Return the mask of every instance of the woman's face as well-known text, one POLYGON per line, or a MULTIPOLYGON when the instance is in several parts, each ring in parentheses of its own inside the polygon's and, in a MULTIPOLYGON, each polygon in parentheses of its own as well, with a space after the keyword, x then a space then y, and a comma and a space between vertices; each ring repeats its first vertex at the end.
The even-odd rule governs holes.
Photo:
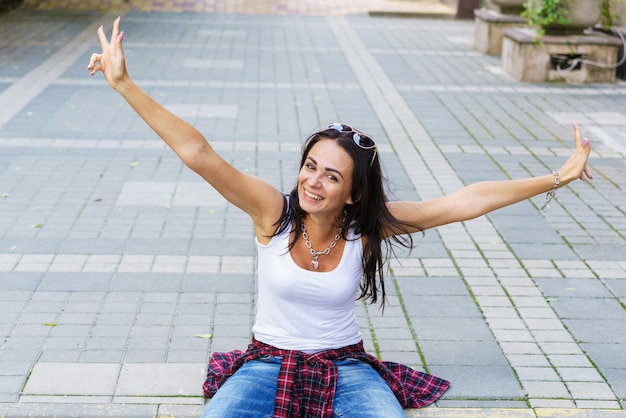
POLYGON ((354 163, 348 153, 333 140, 329 139, 321 139, 311 148, 303 165, 298 175, 298 195, 301 208, 306 212, 312 214, 323 214, 327 213, 338 217, 343 211, 345 204, 353 204, 351 197, 353 169, 354 163))

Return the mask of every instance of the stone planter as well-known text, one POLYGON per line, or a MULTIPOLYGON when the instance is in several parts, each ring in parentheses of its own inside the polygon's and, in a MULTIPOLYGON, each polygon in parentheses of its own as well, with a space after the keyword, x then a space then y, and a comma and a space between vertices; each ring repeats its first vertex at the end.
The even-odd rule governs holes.
POLYGON ((584 30, 591 27, 597 23, 600 19, 601 14, 602 0, 569 0, 567 16, 570 22, 568 25, 551 24, 543 26, 546 35, 569 35, 582 34, 584 30))
POLYGON ((519 16, 524 9, 524 4, 525 0, 490 0, 493 4, 499 7, 500 13, 510 15, 514 15, 519 16))
POLYGON ((512 28, 522 28, 527 26, 526 19, 518 15, 503 14, 493 10, 483 8, 475 10, 474 47, 482 53, 490 55, 500 56, 502 51, 503 29, 512 28))
POLYGON ((502 68, 515 79, 525 82, 550 82, 585 83, 612 83, 616 81, 615 65, 621 41, 616 38, 600 34, 596 35, 579 35, 557 36, 543 35, 541 43, 536 42, 537 34, 535 29, 503 29, 504 38, 502 48, 502 68), (598 66, 583 63, 570 71, 560 71, 558 67, 568 66, 574 56, 584 57, 588 60, 602 65, 598 66))
POLYGON ((486 7, 474 11, 475 17, 474 44, 475 48, 481 52, 491 55, 500 55, 502 48, 502 30, 506 28, 526 27, 527 21, 521 14, 524 9, 524 4, 525 0, 485 0, 486 7))

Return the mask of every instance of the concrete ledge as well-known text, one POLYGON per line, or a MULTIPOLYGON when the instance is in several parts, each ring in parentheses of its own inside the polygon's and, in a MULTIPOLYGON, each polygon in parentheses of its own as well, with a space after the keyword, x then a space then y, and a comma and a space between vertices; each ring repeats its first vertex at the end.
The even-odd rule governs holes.
MULTIPOLYGON (((82 404, 66 404, 62 403, 38 404, 26 404, 22 403, 14 404, 5 403, 0 405, 0 410, 4 418, 56 416, 61 417, 100 418, 110 417, 115 418, 145 418, 166 417, 171 418, 198 417, 204 409, 204 405, 177 405, 173 402, 156 405, 152 404, 95 404, 86 402, 82 404)), ((408 409, 404 411, 407 418, 456 418, 460 417, 469 418, 519 418, 590 417, 594 416, 607 418, 624 416, 624 410, 608 409, 572 409, 550 408, 520 409, 510 408, 445 408, 433 406, 420 409, 408 409)))
POLYGON ((474 47, 479 51, 486 54, 500 56, 502 51, 503 33, 503 29, 512 28, 520 28, 527 25, 526 19, 520 16, 503 14, 489 9, 481 8, 474 11, 475 18, 474 47))
POLYGON ((386 17, 423 18, 440 19, 454 19, 457 11, 444 4, 430 1, 386 1, 379 7, 370 9, 369 16, 386 17))
POLYGON ((502 62, 503 69, 510 75, 519 81, 534 82, 543 82, 562 81, 570 83, 614 83, 616 79, 616 69, 600 67, 585 63, 581 64, 579 69, 568 72, 559 72, 551 61, 551 56, 558 54, 581 54, 586 60, 606 66, 615 65, 617 58, 620 41, 608 36, 593 34, 562 36, 544 36, 538 41, 536 29, 503 29, 502 62))

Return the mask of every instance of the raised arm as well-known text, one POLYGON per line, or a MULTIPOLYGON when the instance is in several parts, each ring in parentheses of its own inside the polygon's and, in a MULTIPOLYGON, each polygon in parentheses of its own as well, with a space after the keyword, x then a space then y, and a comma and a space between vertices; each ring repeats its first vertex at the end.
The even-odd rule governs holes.
POLYGON ((214 151, 205 138, 198 130, 160 105, 132 81, 127 71, 122 44, 124 33, 120 31, 120 17, 114 21, 110 42, 106 37, 103 27, 98 28, 98 36, 102 49, 102 53, 93 53, 88 66, 91 75, 102 72, 108 84, 120 94, 138 114, 163 140, 181 159, 186 165, 201 176, 229 201, 249 214, 253 219, 257 237, 271 235, 283 208, 283 199, 281 193, 265 181, 237 170, 214 151))
POLYGON ((577 179, 583 180, 592 179, 592 175, 587 165, 588 158, 591 150, 588 139, 582 139, 579 127, 573 122, 575 149, 573 154, 557 172, 556 176, 550 173, 542 176, 516 180, 490 181, 471 184, 451 194, 430 200, 417 202, 389 202, 388 206, 393 215, 400 220, 419 225, 423 228, 427 229, 451 223, 473 219, 490 212, 566 185, 577 179))

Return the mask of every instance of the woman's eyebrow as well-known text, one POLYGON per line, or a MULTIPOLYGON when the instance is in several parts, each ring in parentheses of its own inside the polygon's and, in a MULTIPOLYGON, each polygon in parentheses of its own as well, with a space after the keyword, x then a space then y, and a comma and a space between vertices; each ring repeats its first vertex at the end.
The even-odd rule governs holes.
MULTIPOLYGON (((342 173, 338 170, 333 168, 328 167, 324 167, 324 168, 326 171, 330 171, 336 173, 343 179, 344 179, 344 177, 342 173)), ((318 165, 318 162, 312 157, 308 156, 307 159, 310 159, 314 164, 318 165)))

